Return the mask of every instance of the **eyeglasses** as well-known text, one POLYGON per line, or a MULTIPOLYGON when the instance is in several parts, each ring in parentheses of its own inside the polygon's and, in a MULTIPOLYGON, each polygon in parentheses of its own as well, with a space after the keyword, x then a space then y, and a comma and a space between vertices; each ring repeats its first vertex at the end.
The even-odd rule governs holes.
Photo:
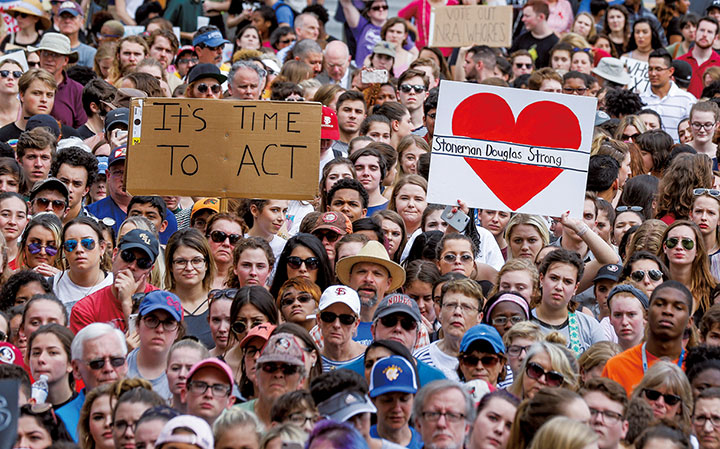
POLYGON ((525 68, 529 69, 533 67, 532 63, 516 63, 514 64, 516 68, 521 68, 519 69, 525 68))
POLYGON ((510 317, 500 316, 496 317, 492 319, 492 324, 496 326, 505 326, 509 320, 513 326, 514 325, 521 322, 526 321, 526 317, 515 315, 510 317))
POLYGON ((213 51, 215 52, 220 51, 223 49, 224 45, 216 46, 209 46, 205 44, 199 44, 199 47, 202 48, 208 49, 209 51, 213 51))
POLYGON ((35 68, 39 67, 39 62, 32 61, 28 61, 28 67, 31 68, 35 68))
POLYGON ((271 374, 281 370, 284 375, 288 376, 296 374, 299 372, 300 367, 296 365, 292 365, 283 363, 263 363, 260 368, 263 371, 271 374))
POLYGON ((202 381, 197 381, 193 380, 188 382, 187 385, 188 391, 194 394, 200 395, 205 394, 210 387, 213 397, 225 397, 229 395, 232 390, 232 386, 225 384, 213 384, 211 385, 206 382, 202 381))
POLYGON ((629 211, 636 212, 641 212, 643 211, 643 207, 639 206, 619 206, 616 208, 616 212, 620 213, 629 211))
POLYGON ((218 94, 222 91, 222 86, 219 84, 213 84, 209 86, 205 83, 199 83, 196 87, 197 91, 202 94, 206 94, 209 90, 211 90, 213 94, 218 94))
POLYGON ((701 196, 699 195, 707 194, 715 198, 716 198, 720 197, 720 190, 714 189, 701 188, 697 188, 693 190, 693 194, 696 196, 701 196))
POLYGON ((153 261, 148 257, 136 257, 134 253, 130 250, 121 250, 120 256, 122 260, 126 263, 130 264, 136 261, 138 268, 145 270, 150 269, 153 265, 153 261))
POLYGON ((346 325, 352 325, 356 320, 356 316, 349 314, 336 314, 332 312, 325 311, 320 313, 320 319, 324 322, 330 324, 334 323, 338 318, 341 324, 346 325))
POLYGON ((693 425, 700 427, 705 427, 706 423, 710 421, 712 428, 716 428, 720 427, 720 416, 704 416, 700 415, 693 417, 693 425))
POLYGON ((129 427, 133 432, 135 432, 134 431, 136 427, 137 421, 131 422, 129 422, 125 420, 118 420, 113 422, 113 427, 120 435, 125 434, 125 433, 129 427))
POLYGON ((694 129, 699 130, 703 128, 707 131, 708 131, 713 128, 716 124, 716 122, 708 122, 704 123, 696 122, 692 122, 691 125, 694 129))
POLYGON ((31 243, 27 245, 29 253, 33 255, 39 254, 44 248, 46 254, 51 257, 55 256, 58 252, 58 250, 55 246, 49 245, 44 245, 40 243, 31 243))
POLYGON ((374 6, 370 8, 373 11, 384 11, 389 9, 388 5, 382 5, 380 6, 374 6))
POLYGON ((453 311, 460 307, 462 312, 467 314, 478 311, 478 309, 468 304, 455 302, 449 303, 442 303, 441 308, 449 311, 453 311))
POLYGON ((196 64, 199 62, 198 58, 182 58, 177 61, 179 65, 180 64, 196 64))
POLYGON ((534 362, 528 362, 526 368, 526 373, 530 378, 535 380, 539 380, 544 377, 545 379, 545 384, 550 387, 558 387, 562 385, 564 381, 564 377, 561 373, 554 371, 545 371, 542 366, 534 362))
POLYGON ((512 357, 516 357, 520 356, 523 352, 527 352, 527 350, 532 346, 529 346, 511 345, 507 347, 507 354, 512 357))
POLYGON ((441 417, 445 417, 446 421, 450 423, 457 424, 465 419, 465 414, 452 412, 423 411, 421 414, 424 420, 431 422, 437 422, 441 417))
POLYGON ((164 330, 171 332, 177 330, 179 325, 178 321, 173 319, 169 319, 161 321, 154 315, 147 315, 142 318, 143 323, 150 329, 156 329, 161 323, 164 330))
POLYGON ((607 424, 613 424, 620 420, 623 416, 622 414, 607 410, 602 411, 591 407, 589 407, 590 414, 593 418, 599 415, 603 417, 603 421, 607 424))
POLYGON ((281 301, 281 307, 287 307, 293 305, 297 300, 302 304, 306 304, 315 300, 312 296, 308 294, 297 294, 299 295, 292 297, 293 296, 283 297, 281 301))
POLYGON ((672 237, 665 240, 665 246, 670 249, 675 247, 681 242, 683 248, 689 251, 693 249, 696 243, 690 238, 684 238, 680 239, 676 237, 672 237))
POLYGON ((302 427, 307 423, 314 424, 320 419, 320 415, 315 415, 307 416, 302 413, 293 413, 288 416, 288 420, 293 424, 302 427))
POLYGON ((407 331, 411 331, 417 329, 418 324, 415 320, 408 316, 400 316, 397 314, 393 314, 382 317, 379 319, 383 326, 390 328, 392 328, 396 326, 399 321, 402 328, 407 331))
POLYGON ((42 208, 46 210, 48 206, 52 205, 52 209, 55 211, 63 211, 66 207, 66 202, 61 200, 52 200, 45 198, 36 198, 32 201, 42 208))
POLYGON ((321 241, 326 238, 329 243, 334 243, 340 238, 340 234, 331 230, 327 230, 323 229, 324 230, 317 230, 312 233, 321 241))
POLYGON ((662 396, 665 403, 669 406, 674 406, 682 401, 682 397, 672 394, 663 394, 656 390, 646 388, 642 390, 646 398, 651 401, 657 401, 662 396))
POLYGON ((583 94, 589 89, 585 87, 578 88, 564 87, 563 88, 563 92, 567 94, 570 94, 577 93, 582 95, 583 94))
POLYGON ((287 265, 294 269, 300 269, 304 263, 308 270, 315 270, 319 268, 320 262, 319 258, 315 257, 310 257, 305 259, 295 256, 291 256, 287 258, 287 265))
POLYGON ((492 368, 496 366, 500 360, 497 355, 486 355, 482 357, 472 356, 474 355, 464 354, 461 359, 464 364, 470 366, 477 366, 478 362, 481 362, 484 367, 492 368))
POLYGON ((22 76, 23 72, 19 71, 0 70, 0 77, 5 78, 9 78, 11 74, 13 78, 18 79, 22 76))
MULTIPOLYGON (((68 239, 63 243, 63 247, 65 251, 69 252, 73 252, 78 246, 78 239, 68 239)), ((79 241, 80 245, 87 250, 93 250, 96 246, 96 241, 92 238, 84 238, 79 241)))
POLYGON ((171 262, 175 268, 186 268, 190 264, 194 268, 198 269, 202 267, 206 262, 205 258, 199 257, 191 259, 175 259, 171 262))
POLYGON ((216 243, 224 243, 226 239, 229 239, 230 245, 234 245, 243 237, 239 234, 228 234, 222 231, 214 230, 208 234, 212 241, 216 243))
POLYGON ((232 288, 227 289, 215 289, 211 290, 208 294, 208 298, 212 301, 220 299, 224 297, 229 299, 233 300, 237 294, 238 289, 232 288))
POLYGON ((399 90, 404 93, 409 93, 413 91, 417 94, 419 94, 425 91, 426 89, 424 85, 401 84, 399 87, 399 90))
POLYGON ((126 361, 125 357, 115 356, 106 356, 108 357, 94 359, 86 362, 84 362, 90 369, 95 370, 99 370, 105 367, 107 361, 114 369, 120 367, 124 365, 126 361))
POLYGON ((637 282, 641 282, 645 279, 646 273, 652 281, 658 281, 662 279, 663 275, 662 271, 654 269, 644 271, 646 270, 636 270, 630 274, 631 279, 637 282))
POLYGON ((278 42, 278 43, 286 45, 288 45, 294 42, 295 42, 296 39, 292 38, 287 38, 289 39, 280 39, 278 42))
POLYGON ((443 256, 443 260, 447 263, 454 263, 458 258, 459 257, 461 262, 464 263, 468 263, 472 261, 474 259, 472 255, 468 254, 463 254, 459 256, 456 256, 458 255, 452 253, 448 253, 443 256))

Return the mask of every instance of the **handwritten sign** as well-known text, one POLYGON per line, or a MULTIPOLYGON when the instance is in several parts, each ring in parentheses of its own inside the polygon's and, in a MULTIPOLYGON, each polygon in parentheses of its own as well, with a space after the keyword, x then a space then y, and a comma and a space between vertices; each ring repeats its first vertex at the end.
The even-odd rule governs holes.
POLYGON ((472 207, 526 213, 558 216, 570 209, 572 216, 581 217, 596 105, 596 98, 456 82, 442 81, 440 87, 436 126, 433 140, 429 180, 428 203, 453 204, 461 198, 472 207))
POLYGON ((17 423, 19 415, 18 394, 20 387, 20 381, 16 379, 4 379, 0 381, 0 449, 10 449, 15 445, 17 436, 17 423))
POLYGON ((430 20, 429 47, 456 47, 472 45, 487 45, 493 47, 511 47, 513 6, 496 6, 476 5, 474 6, 441 6, 432 8, 430 20))
POLYGON ((648 63, 646 62, 622 56, 621 60, 625 65, 632 80, 627 88, 637 93, 643 92, 649 88, 648 63))
POLYGON ((127 190, 134 195, 176 195, 233 198, 254 198, 310 200, 318 191, 317 179, 319 167, 321 108, 320 103, 151 98, 132 100, 127 165, 127 190))

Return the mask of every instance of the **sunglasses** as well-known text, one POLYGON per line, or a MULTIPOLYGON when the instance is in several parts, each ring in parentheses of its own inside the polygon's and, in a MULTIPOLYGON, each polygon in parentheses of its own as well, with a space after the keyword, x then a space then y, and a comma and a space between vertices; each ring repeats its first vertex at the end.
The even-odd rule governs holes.
POLYGON ((387 10, 390 8, 386 5, 381 5, 383 6, 374 6, 370 8, 373 11, 382 11, 387 10))
POLYGON ((634 141, 640 134, 641 133, 636 133, 631 135, 625 134, 623 134, 622 137, 623 140, 632 140, 634 141))
POLYGON ((670 394, 662 394, 661 392, 651 389, 643 389, 643 392, 646 398, 651 401, 657 401, 662 396, 664 400, 665 404, 670 405, 668 406, 673 406, 677 404, 682 401, 681 397, 676 395, 670 394))
POLYGON ((45 209, 52 204, 52 209, 58 211, 64 210, 66 206, 66 202, 59 200, 52 200, 45 198, 35 198, 33 201, 42 208, 45 209))
POLYGON ((532 63, 515 63, 515 67, 518 68, 525 68, 529 69, 532 68, 532 63))
POLYGON ((153 266, 153 262, 150 258, 146 257, 137 258, 134 253, 130 250, 122 250, 120 254, 121 259, 125 262, 129 264, 135 262, 137 263, 137 267, 144 270, 149 269, 153 266))
POLYGON ((198 58, 182 58, 177 61, 179 65, 180 64, 197 64, 198 62, 198 58))
POLYGON ((278 41, 280 42, 278 43, 286 45, 288 44, 292 44, 290 43, 295 42, 295 39, 282 39, 278 41))
POLYGON ((616 212, 620 213, 628 211, 637 212, 641 212, 643 211, 643 207, 639 206, 619 206, 616 208, 616 212))
POLYGON ((211 90, 213 94, 218 94, 221 92, 222 88, 220 84, 214 84, 210 86, 209 86, 205 83, 199 83, 196 87, 198 92, 202 94, 206 94, 209 90, 211 90))
POLYGON ((39 67, 39 62, 32 61, 28 61, 28 67, 31 68, 35 68, 39 67))
POLYGON ((539 380, 544 376, 546 385, 550 387, 558 387, 562 385, 564 381, 564 377, 561 373, 554 371, 545 371, 542 366, 534 362, 529 362, 526 367, 526 373, 531 379, 535 380, 539 380))
POLYGON ((688 238, 684 238, 680 239, 676 237, 672 237, 665 240, 665 246, 670 249, 676 247, 680 242, 683 248, 688 251, 693 249, 696 243, 692 239, 688 238))
POLYGON ((208 294, 208 298, 212 301, 217 300, 222 298, 226 298, 232 300, 237 296, 238 289, 232 288, 227 289, 215 289, 211 290, 208 294))
MULTIPOLYGON (((63 243, 63 248, 68 252, 73 252, 78 246, 78 239, 69 239, 63 243)), ((80 240, 80 245, 87 250, 93 250, 96 246, 96 241, 92 238, 85 238, 80 240)))
POLYGON ((634 281, 638 282, 642 282, 647 274, 652 281, 658 281, 662 279, 663 275, 662 271, 653 269, 647 271, 641 270, 637 270, 631 273, 630 276, 634 281))
POLYGON ((461 262, 464 263, 468 263, 473 260, 473 256, 469 254, 463 254, 459 256, 458 256, 454 254, 450 253, 443 256, 443 260, 448 263, 454 263, 457 259, 459 257, 461 262))
POLYGON ((328 230, 319 230, 312 233, 321 241, 326 238, 329 243, 334 243, 340 238, 340 234, 336 232, 328 230))
POLYGON ((228 234, 222 231, 216 230, 210 232, 209 235, 213 242, 218 243, 223 243, 227 239, 229 239, 231 245, 234 245, 243 237, 239 234, 228 234))
POLYGON ((407 316, 389 315, 381 318, 380 319, 381 324, 386 327, 391 328, 395 327, 398 322, 399 321, 403 329, 407 331, 411 331, 417 329, 417 322, 413 319, 407 316))
POLYGON ((300 367, 296 365, 285 364, 275 363, 264 363, 261 367, 262 371, 266 372, 271 374, 277 372, 278 370, 282 370, 283 374, 287 376, 297 374, 299 371, 300 367))
POLYGON ((720 197, 720 190, 714 189, 701 188, 697 188, 693 190, 693 194, 696 196, 701 196, 699 195, 707 194, 715 198, 720 197))
POLYGON ((461 359, 464 364, 470 366, 477 366, 479 361, 485 367, 491 368, 497 365, 500 360, 498 356, 494 355, 486 355, 482 357, 475 356, 466 354, 467 355, 463 355, 461 359))
POLYGON ((336 314, 332 312, 325 311, 320 313, 320 319, 324 322, 330 324, 334 323, 338 318, 341 324, 346 325, 352 325, 356 320, 356 316, 349 314, 336 314))
POLYGON ((399 87, 399 90, 404 93, 409 93, 414 90, 415 93, 419 94, 425 91, 426 89, 424 85, 401 84, 399 87))
POLYGON ((320 262, 319 258, 315 257, 311 257, 304 259, 297 256, 291 256, 287 258, 287 265, 294 269, 300 269, 304 263, 308 270, 314 270, 318 269, 320 262))
POLYGON ((28 246, 28 251, 33 255, 39 254, 42 250, 44 248, 47 255, 51 257, 55 256, 58 252, 58 249, 56 247, 49 245, 43 245, 40 243, 29 243, 28 246))
POLYGON ((0 77, 4 78, 8 78, 12 75, 13 78, 18 79, 22 76, 23 72, 19 71, 0 70, 0 77))
POLYGON ((286 297, 281 300, 281 307, 286 307, 290 306, 295 303, 296 300, 302 304, 306 304, 315 300, 312 296, 308 294, 300 294, 294 297, 286 297))
POLYGON ((106 364, 106 362, 109 362, 110 366, 116 368, 120 367, 124 365, 126 360, 124 357, 104 357, 106 358, 95 359, 85 362, 92 370, 99 370, 103 368, 106 364))

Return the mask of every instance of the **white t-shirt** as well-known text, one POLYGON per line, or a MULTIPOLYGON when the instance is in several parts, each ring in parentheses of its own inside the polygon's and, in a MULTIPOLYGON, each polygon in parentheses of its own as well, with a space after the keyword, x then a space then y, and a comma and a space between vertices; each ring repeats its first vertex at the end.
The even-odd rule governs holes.
POLYGON ((422 361, 442 371, 445 376, 449 379, 459 381, 459 377, 457 373, 458 359, 449 355, 448 355, 439 349, 438 343, 443 340, 438 340, 414 352, 413 356, 417 359, 422 361))
POLYGON ((109 271, 100 283, 90 287, 83 287, 79 286, 72 281, 67 270, 57 274, 51 278, 53 291, 58 298, 63 302, 69 314, 74 304, 84 297, 113 283, 113 274, 109 271))

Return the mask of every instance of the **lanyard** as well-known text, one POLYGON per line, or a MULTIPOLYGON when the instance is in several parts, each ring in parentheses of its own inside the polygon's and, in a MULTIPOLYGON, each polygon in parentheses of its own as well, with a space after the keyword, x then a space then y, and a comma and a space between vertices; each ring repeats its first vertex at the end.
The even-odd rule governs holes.
MULTIPOLYGON (((642 348, 642 353, 643 373, 647 372, 648 366, 646 348, 646 343, 643 343, 642 348)), ((685 349, 683 348, 680 356, 677 363, 678 367, 682 368, 685 353, 685 349)))

